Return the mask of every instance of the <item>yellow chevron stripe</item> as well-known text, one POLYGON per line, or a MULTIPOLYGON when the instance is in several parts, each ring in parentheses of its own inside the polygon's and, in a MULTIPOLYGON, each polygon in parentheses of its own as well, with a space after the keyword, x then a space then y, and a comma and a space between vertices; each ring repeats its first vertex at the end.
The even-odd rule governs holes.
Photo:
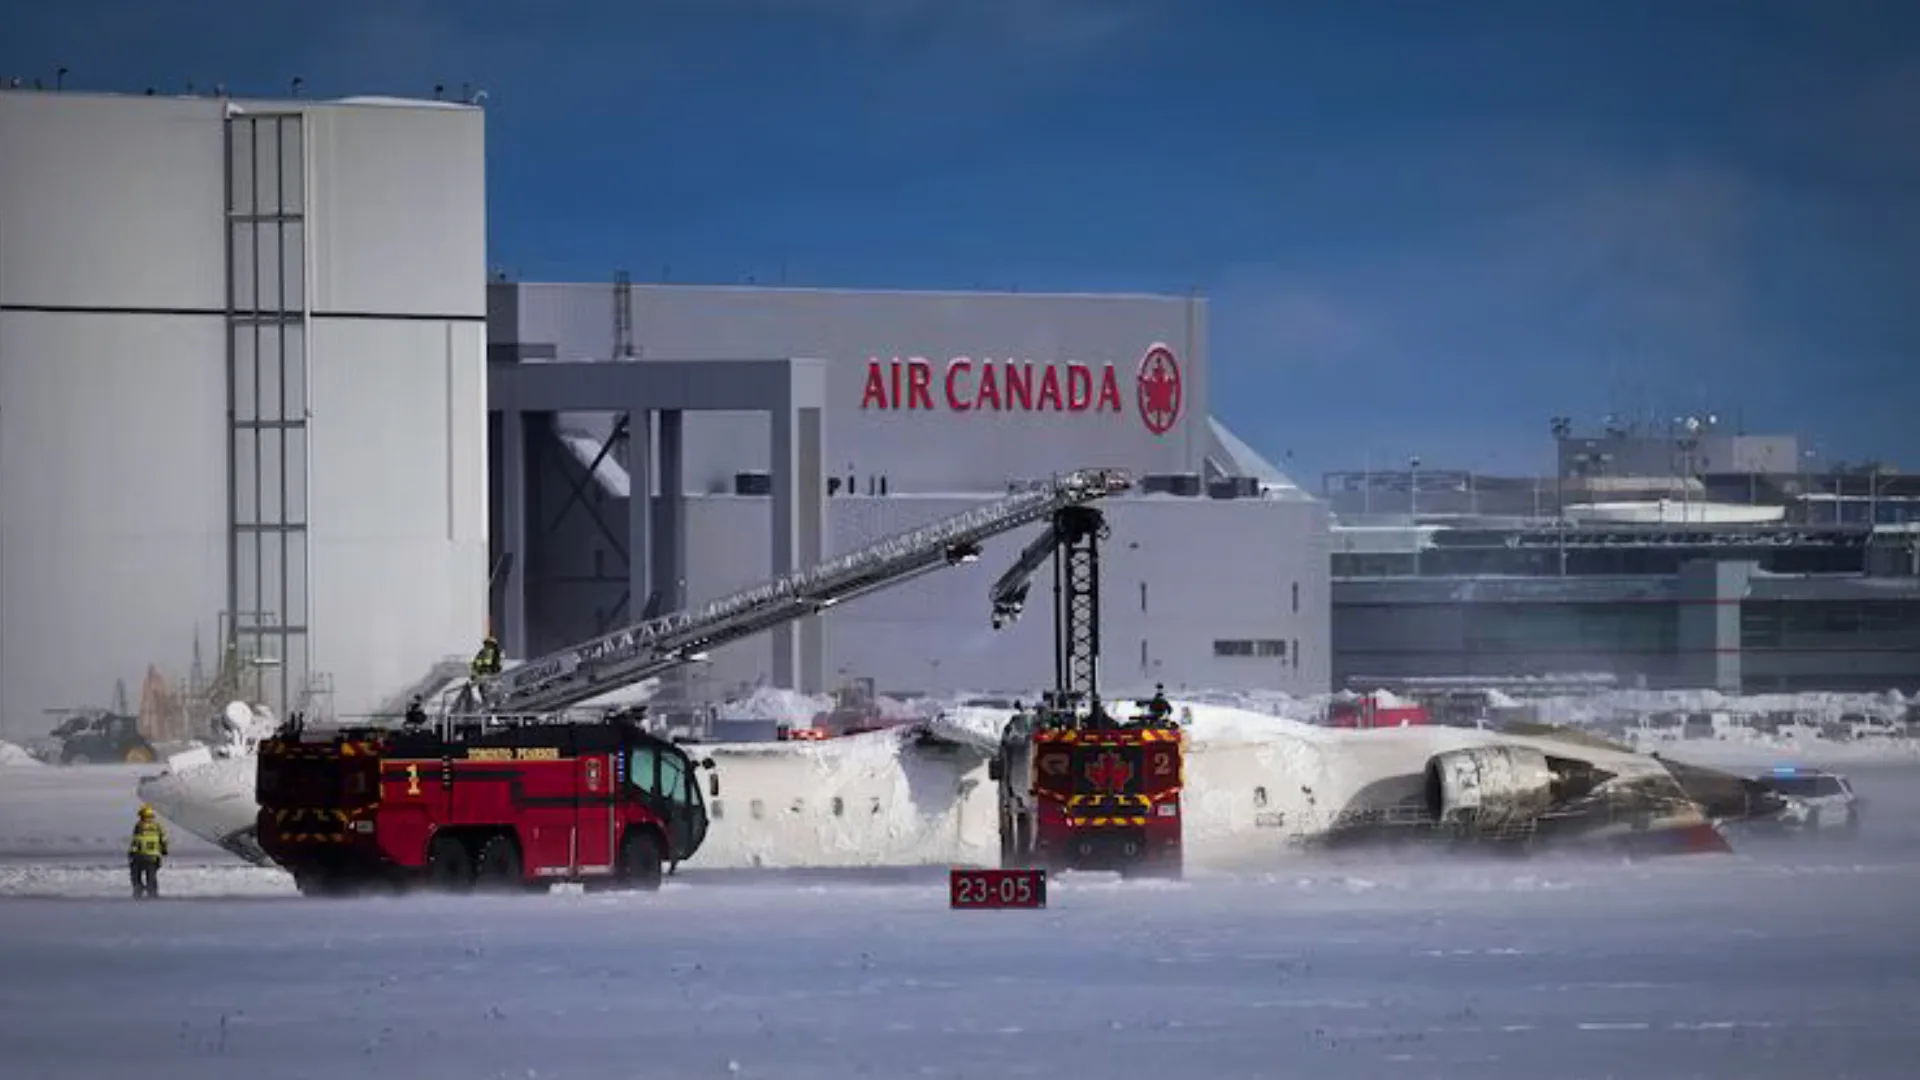
POLYGON ((1069 807, 1110 805, 1121 806, 1149 806, 1153 801, 1152 797, 1144 795, 1073 795, 1068 797, 1067 802, 1069 807))

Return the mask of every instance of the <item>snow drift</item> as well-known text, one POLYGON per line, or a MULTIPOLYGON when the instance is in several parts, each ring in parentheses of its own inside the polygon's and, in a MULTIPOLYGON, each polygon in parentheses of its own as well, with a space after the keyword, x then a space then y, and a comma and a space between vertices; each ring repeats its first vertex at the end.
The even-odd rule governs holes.
POLYGON ((11 766, 43 766, 44 764, 23 748, 11 742, 0 741, 0 767, 11 766))

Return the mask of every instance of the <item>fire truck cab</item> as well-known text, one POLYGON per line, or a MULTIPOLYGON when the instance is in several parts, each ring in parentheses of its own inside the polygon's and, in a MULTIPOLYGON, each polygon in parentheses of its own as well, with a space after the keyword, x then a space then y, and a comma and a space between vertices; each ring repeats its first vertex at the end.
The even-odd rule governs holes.
POLYGON ((719 794, 711 760, 695 761, 679 745, 657 738, 629 717, 578 723, 494 718, 410 729, 344 728, 312 733, 291 722, 259 748, 256 784, 259 844, 275 862, 292 872, 303 893, 332 894, 423 884, 446 890, 540 890, 554 882, 583 882, 589 887, 658 889, 664 874, 699 851, 709 820, 698 769, 708 768, 708 794, 719 794))

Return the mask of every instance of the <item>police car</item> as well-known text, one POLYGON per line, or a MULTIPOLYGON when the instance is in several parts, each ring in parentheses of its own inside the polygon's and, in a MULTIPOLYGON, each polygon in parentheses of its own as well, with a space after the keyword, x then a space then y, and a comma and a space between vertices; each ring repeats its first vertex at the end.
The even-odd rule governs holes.
POLYGON ((1758 777, 1757 781, 1782 798, 1786 805, 1770 822, 1783 830, 1826 834, 1836 832, 1849 837, 1859 830, 1861 802, 1845 776, 1823 770, 1782 766, 1758 777))

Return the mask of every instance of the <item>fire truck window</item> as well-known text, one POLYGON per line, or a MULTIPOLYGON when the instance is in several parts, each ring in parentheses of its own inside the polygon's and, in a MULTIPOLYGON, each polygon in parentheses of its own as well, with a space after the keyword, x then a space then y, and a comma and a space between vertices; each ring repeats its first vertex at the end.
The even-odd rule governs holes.
POLYGON ((658 793, 656 773, 657 754, 652 747, 637 747, 630 752, 630 781, 636 788, 648 793, 658 793))
POLYGON ((674 802, 685 804, 688 800, 685 769, 683 761, 673 754, 665 754, 658 757, 659 773, 659 785, 657 789, 660 794, 674 802))

